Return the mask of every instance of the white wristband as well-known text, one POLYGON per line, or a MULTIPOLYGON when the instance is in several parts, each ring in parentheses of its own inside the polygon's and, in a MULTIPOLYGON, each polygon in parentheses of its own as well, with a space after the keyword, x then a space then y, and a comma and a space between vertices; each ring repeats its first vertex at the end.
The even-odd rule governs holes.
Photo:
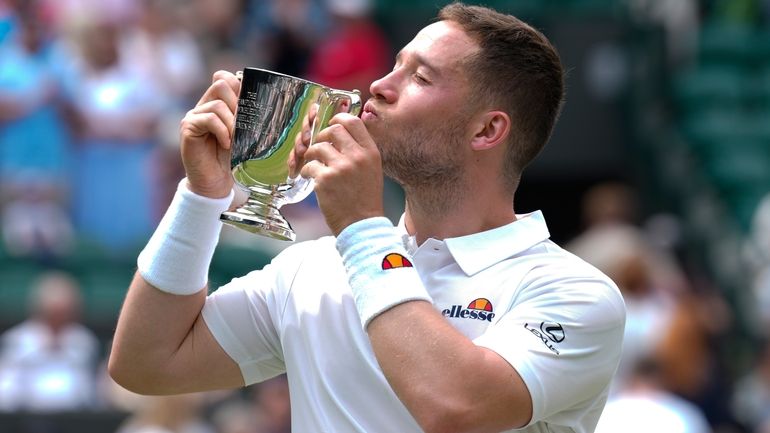
POLYGON ((385 216, 362 220, 350 225, 341 232, 337 238, 336 245, 347 271, 349 282, 363 327, 366 328, 373 318, 393 307, 406 302, 417 300, 432 301, 409 257, 401 238, 390 221, 385 216))
POLYGON ((235 194, 231 191, 229 196, 219 199, 204 197, 194 193, 187 188, 187 180, 183 179, 179 184, 175 195, 168 209, 148 243, 138 257, 137 263, 140 275, 150 284, 162 291, 178 295, 188 295, 197 293, 207 285, 209 266, 217 244, 222 225, 219 219, 220 214, 229 208, 235 194))

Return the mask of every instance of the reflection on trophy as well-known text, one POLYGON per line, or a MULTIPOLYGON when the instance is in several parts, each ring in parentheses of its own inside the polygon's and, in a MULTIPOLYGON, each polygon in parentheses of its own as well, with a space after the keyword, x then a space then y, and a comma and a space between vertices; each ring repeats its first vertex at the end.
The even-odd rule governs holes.
POLYGON ((282 240, 294 240, 296 236, 288 222, 278 210, 283 204, 300 202, 311 193, 314 182, 289 171, 289 161, 298 136, 302 133, 303 121, 311 115, 311 110, 317 110, 311 129, 310 141, 312 146, 319 131, 327 127, 330 120, 336 114, 345 110, 356 116, 361 111, 361 100, 359 91, 351 92, 333 89, 302 79, 261 69, 245 68, 239 75, 241 79, 241 87, 236 115, 232 146, 231 166, 236 186, 246 190, 249 195, 247 202, 235 210, 223 213, 220 218, 224 222, 247 231, 282 240))

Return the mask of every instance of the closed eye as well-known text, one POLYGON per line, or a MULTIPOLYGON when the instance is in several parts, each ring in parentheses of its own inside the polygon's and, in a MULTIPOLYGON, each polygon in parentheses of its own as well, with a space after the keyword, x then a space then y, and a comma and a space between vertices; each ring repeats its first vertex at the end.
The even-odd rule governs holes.
POLYGON ((430 84, 430 81, 419 73, 416 73, 412 76, 414 76, 415 80, 422 84, 430 84))

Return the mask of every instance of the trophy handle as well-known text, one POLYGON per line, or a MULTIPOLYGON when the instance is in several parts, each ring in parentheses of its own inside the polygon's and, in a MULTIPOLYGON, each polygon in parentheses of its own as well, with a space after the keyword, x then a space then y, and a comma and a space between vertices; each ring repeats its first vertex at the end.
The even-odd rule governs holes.
POLYGON ((325 89, 321 103, 319 103, 319 109, 314 119, 311 134, 311 145, 315 143, 315 138, 320 131, 328 126, 329 122, 333 116, 339 112, 339 109, 343 107, 343 102, 347 107, 347 112, 357 117, 362 108, 361 94, 359 90, 348 91, 333 89, 325 89))

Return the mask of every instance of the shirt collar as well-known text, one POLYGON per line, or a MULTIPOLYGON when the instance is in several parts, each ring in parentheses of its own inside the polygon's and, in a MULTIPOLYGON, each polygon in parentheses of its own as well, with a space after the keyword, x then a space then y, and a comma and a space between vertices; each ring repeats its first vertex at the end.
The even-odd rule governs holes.
MULTIPOLYGON (((517 215, 517 220, 506 225, 486 231, 459 237, 445 239, 444 243, 452 256, 466 275, 473 275, 493 265, 528 249, 540 242, 548 239, 550 234, 541 211, 536 211, 531 213, 517 215)), ((403 215, 398 226, 405 246, 410 254, 414 254, 417 248, 414 237, 407 235, 403 215)))

